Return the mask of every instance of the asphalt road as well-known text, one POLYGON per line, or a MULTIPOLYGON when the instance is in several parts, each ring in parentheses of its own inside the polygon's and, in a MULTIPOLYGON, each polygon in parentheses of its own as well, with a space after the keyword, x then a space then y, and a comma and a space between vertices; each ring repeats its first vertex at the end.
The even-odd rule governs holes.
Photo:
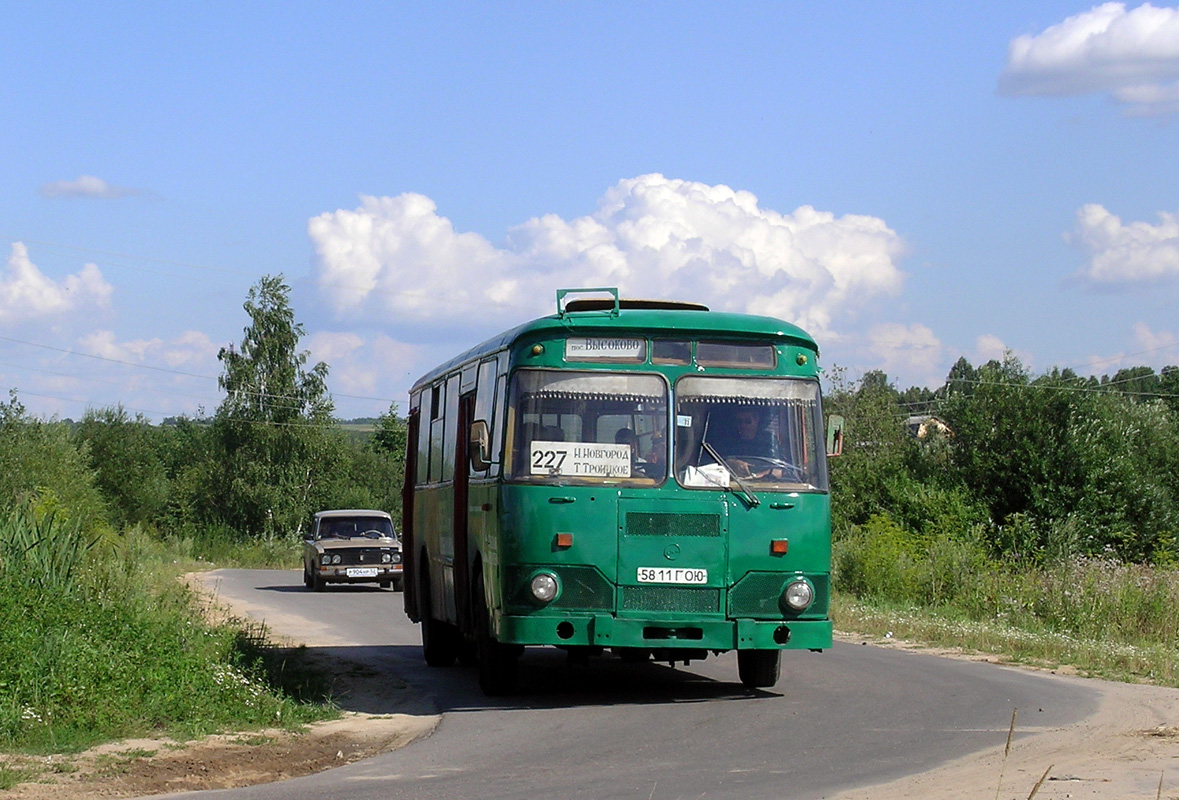
MULTIPOLYGON (((673 669, 664 664, 629 665, 609 657, 571 666, 557 649, 530 649, 521 660, 521 693, 509 698, 487 699, 480 693, 474 668, 430 669, 422 661, 417 627, 404 616, 400 594, 366 586, 333 586, 321 594, 304 591, 299 572, 224 570, 214 573, 218 592, 279 633, 402 677, 417 691, 422 705, 409 711, 444 714, 436 733, 401 750, 321 774, 275 784, 227 791, 188 793, 184 797, 380 800, 488 800, 528 798, 663 800, 703 798, 814 798, 923 771, 953 758, 1005 743, 1013 708, 1018 706, 1018 735, 1079 721, 1097 710, 1097 692, 1047 676, 988 664, 843 643, 824 653, 785 652, 782 679, 772 691, 748 691, 739 684, 733 653, 673 669)), ((360 707, 351 710, 386 713, 408 709, 360 707)))

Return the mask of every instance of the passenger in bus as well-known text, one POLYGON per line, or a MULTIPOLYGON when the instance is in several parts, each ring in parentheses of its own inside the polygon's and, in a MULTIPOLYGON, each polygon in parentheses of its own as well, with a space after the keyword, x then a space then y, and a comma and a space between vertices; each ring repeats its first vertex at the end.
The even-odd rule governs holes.
POLYGON ((651 449, 646 455, 645 460, 649 463, 658 466, 661 475, 666 459, 666 439, 662 432, 657 430, 652 435, 652 445, 651 449))
POLYGON ((625 444, 630 446, 633 453, 637 453, 638 443, 638 437, 632 429, 625 427, 618 430, 614 438, 616 444, 625 444))

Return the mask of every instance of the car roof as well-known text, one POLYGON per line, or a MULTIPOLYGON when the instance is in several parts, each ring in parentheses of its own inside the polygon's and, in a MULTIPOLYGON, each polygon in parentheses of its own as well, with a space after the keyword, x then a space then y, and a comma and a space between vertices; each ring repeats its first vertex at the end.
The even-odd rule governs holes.
POLYGON ((368 509, 339 509, 320 511, 315 514, 316 519, 325 518, 348 517, 378 517, 392 520, 391 515, 384 511, 368 509))

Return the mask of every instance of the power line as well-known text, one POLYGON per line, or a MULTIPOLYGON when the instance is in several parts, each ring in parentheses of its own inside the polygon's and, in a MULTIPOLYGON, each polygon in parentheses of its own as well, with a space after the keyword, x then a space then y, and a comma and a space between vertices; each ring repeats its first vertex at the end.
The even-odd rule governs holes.
MULTIPOLYGON (((218 377, 187 372, 87 353, 0 335, 0 340, 8 341, 62 353, 141 369, 145 369, 205 380, 220 381, 218 377)), ((332 397, 390 403, 398 401, 392 398, 361 396, 332 392, 332 397)), ((249 394, 266 399, 297 401, 301 398, 266 393, 250 392, 249 394)), ((73 377, 80 380, 98 380, 87 377, 67 374, 66 377, 73 377)))

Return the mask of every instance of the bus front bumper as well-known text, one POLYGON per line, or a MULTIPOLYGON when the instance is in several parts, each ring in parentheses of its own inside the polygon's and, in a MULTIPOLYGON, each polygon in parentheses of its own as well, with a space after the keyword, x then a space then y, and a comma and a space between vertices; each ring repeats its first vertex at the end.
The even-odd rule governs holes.
POLYGON ((701 649, 719 651, 751 649, 826 649, 832 646, 832 620, 755 620, 749 619, 704 621, 697 619, 686 621, 621 618, 608 614, 559 616, 505 616, 500 618, 496 635, 499 642, 527 645, 626 647, 639 648, 701 649))

